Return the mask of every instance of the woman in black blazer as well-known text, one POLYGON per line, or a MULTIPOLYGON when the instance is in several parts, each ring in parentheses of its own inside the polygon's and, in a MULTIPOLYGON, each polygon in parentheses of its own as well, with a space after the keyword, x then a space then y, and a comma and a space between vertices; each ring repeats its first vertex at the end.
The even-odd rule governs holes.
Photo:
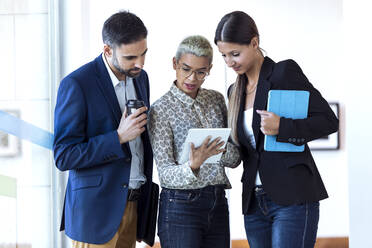
POLYGON ((229 89, 229 124, 232 129, 232 139, 240 148, 242 156, 244 169, 242 178, 243 188, 243 211, 247 238, 251 248, 282 247, 288 248, 307 247, 314 247, 319 217, 319 201, 328 197, 327 193, 308 146, 307 142, 330 134, 338 130, 338 120, 329 106, 327 102, 308 80, 296 62, 292 60, 283 61, 276 63, 268 57, 264 56, 259 46, 259 34, 254 20, 244 12, 236 11, 224 16, 219 23, 215 35, 215 42, 227 65, 236 71, 238 75, 236 81, 229 89), (292 119, 280 117, 271 112, 265 111, 267 105, 268 91, 273 89, 290 90, 302 90, 310 92, 308 115, 307 119, 292 119), (305 145, 305 150, 301 152, 272 152, 264 151, 264 135, 277 135, 277 141, 291 143, 295 145, 305 145))

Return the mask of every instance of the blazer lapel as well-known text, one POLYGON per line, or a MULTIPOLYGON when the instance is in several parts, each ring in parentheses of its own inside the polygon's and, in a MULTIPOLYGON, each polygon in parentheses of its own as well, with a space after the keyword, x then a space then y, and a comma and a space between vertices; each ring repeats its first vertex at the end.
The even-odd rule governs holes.
POLYGON ((98 84, 99 88, 104 96, 107 103, 110 108, 111 111, 114 119, 117 125, 119 125, 122 114, 120 108, 115 91, 105 65, 103 61, 102 54, 95 59, 96 63, 97 74, 98 80, 95 82, 98 84))
MULTIPOLYGON (((138 101, 139 100, 140 100, 144 101, 145 105, 149 108, 148 98, 147 96, 147 92, 145 87, 142 81, 141 80, 141 76, 137 78, 133 78, 133 82, 136 92, 138 101)), ((142 138, 146 137, 147 136, 147 132, 143 132, 145 133, 142 133, 142 138)), ((147 130, 147 125, 145 125, 145 129, 147 130)))
POLYGON ((133 78, 133 82, 136 92, 138 100, 141 100, 145 102, 145 103, 147 102, 145 94, 144 90, 140 82, 140 80, 135 80, 137 79, 133 78))
POLYGON ((254 105, 253 120, 252 127, 253 129, 256 142, 256 147, 258 148, 259 146, 258 141, 259 143, 258 134, 259 136, 261 117, 260 119, 260 115, 255 111, 258 110, 266 110, 267 105, 268 91, 269 91, 271 87, 271 83, 268 79, 268 78, 271 74, 273 67, 276 63, 270 59, 271 58, 265 57, 264 61, 261 68, 257 88, 254 105))
MULTIPOLYGON (((102 55, 101 55, 96 58, 97 77, 99 78, 96 81, 112 113, 113 118, 117 126, 119 126, 122 115, 115 91, 105 65, 103 61, 102 55)), ((124 144, 122 144, 122 147, 126 153, 130 154, 130 148, 128 142, 124 144)))

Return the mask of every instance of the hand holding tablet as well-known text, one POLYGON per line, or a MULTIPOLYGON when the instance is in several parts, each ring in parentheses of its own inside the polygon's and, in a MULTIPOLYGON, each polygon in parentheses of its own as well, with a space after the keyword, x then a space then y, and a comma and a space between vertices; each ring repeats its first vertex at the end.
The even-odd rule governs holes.
MULTIPOLYGON (((189 160, 190 156, 191 147, 190 143, 193 143, 195 148, 199 147, 205 142, 207 137, 210 136, 209 143, 215 141, 216 137, 221 139, 215 144, 219 144, 220 142, 224 142, 222 146, 218 146, 218 150, 223 149, 226 145, 226 143, 230 134, 231 130, 230 128, 196 128, 194 129, 190 129, 183 145, 182 153, 178 162, 182 164, 189 160)), ((221 152, 216 151, 217 154, 210 157, 203 162, 205 163, 218 163, 221 158, 222 154, 221 152)))

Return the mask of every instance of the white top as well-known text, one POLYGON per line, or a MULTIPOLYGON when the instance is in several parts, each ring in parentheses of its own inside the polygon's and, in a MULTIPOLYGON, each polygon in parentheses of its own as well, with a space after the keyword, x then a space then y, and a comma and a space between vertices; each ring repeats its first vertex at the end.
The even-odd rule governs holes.
MULTIPOLYGON (((131 166, 129 184, 129 189, 135 189, 139 188, 146 182, 146 178, 143 172, 144 170, 144 152, 143 143, 139 135, 135 140, 129 141, 129 145, 132 155, 131 166)), ((101 54, 113 85, 122 113, 124 112, 127 100, 132 99, 137 99, 137 97, 133 81, 133 79, 127 76, 125 81, 119 81, 112 71, 107 62, 104 54, 101 54)))
MULTIPOLYGON (((244 111, 244 129, 245 133, 248 138, 250 143, 255 150, 256 148, 256 144, 254 135, 252 127, 253 113, 253 108, 250 108, 244 111)), ((259 176, 259 172, 257 170, 256 181, 256 185, 262 185, 262 183, 259 176)))

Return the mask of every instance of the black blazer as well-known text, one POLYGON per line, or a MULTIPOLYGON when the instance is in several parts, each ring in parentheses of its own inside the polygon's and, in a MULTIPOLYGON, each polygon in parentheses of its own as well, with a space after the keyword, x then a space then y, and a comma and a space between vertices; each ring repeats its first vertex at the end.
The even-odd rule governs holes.
POLYGON ((276 63, 266 56, 260 71, 254 106, 252 126, 256 143, 256 150, 251 146, 244 131, 244 111, 246 95, 243 91, 237 123, 237 133, 241 151, 244 169, 242 177, 243 189, 242 200, 243 214, 249 213, 252 196, 255 185, 255 179, 258 169, 263 187, 270 199, 278 204, 285 205, 299 204, 307 202, 314 202, 328 197, 327 193, 320 176, 310 151, 306 143, 313 140, 330 134, 338 130, 338 120, 326 101, 308 80, 296 62, 292 60, 283 61, 276 63), (264 152, 264 136, 260 129, 260 117, 255 110, 266 110, 268 93, 271 89, 294 90, 304 90, 310 92, 308 116, 306 119, 296 120, 281 117, 277 141, 301 145, 305 144, 305 152, 264 152))

